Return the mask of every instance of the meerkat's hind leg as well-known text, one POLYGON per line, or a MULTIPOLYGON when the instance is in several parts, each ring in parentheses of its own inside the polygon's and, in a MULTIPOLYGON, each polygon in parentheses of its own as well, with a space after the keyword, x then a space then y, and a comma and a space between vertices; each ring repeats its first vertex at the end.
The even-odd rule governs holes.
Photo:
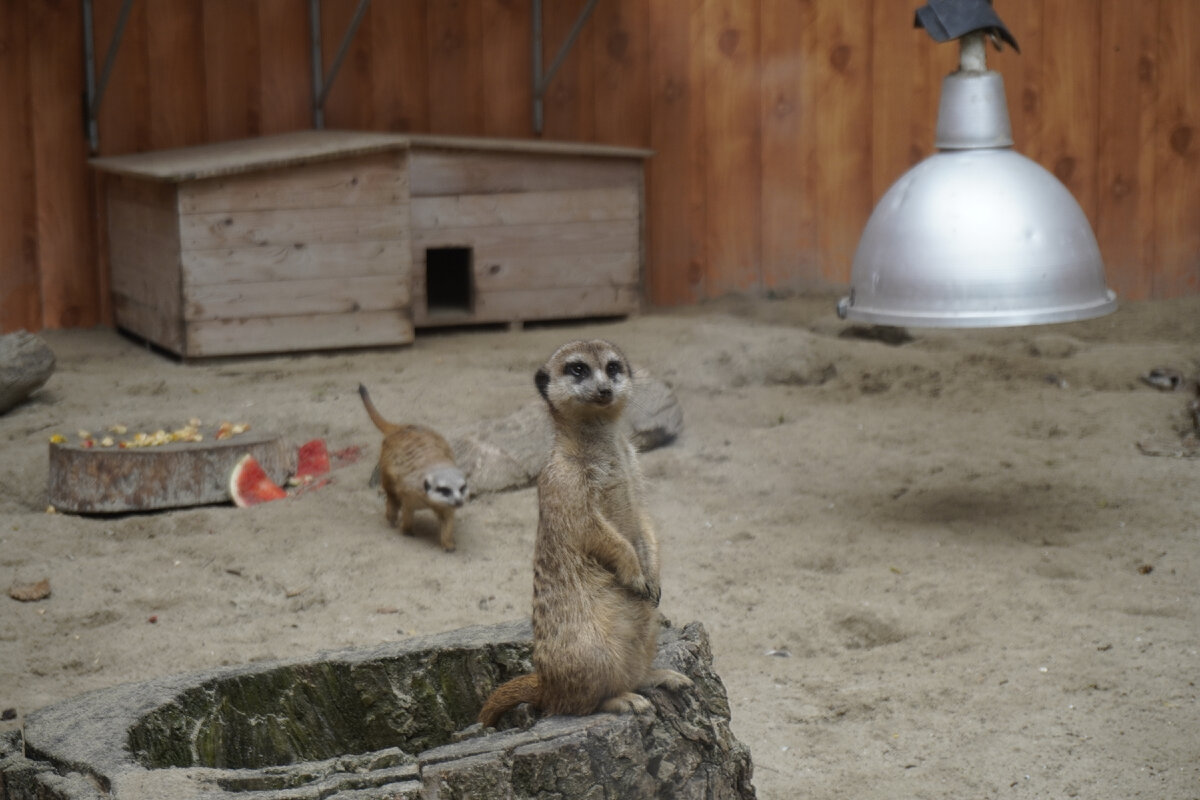
POLYGON ((638 687, 639 689, 662 688, 673 691, 693 687, 693 681, 686 675, 670 669, 652 669, 638 687))
POLYGON ((649 712, 653 709, 653 705, 647 698, 632 692, 625 692, 604 700, 599 707, 599 711, 614 713, 631 713, 640 714, 649 712))

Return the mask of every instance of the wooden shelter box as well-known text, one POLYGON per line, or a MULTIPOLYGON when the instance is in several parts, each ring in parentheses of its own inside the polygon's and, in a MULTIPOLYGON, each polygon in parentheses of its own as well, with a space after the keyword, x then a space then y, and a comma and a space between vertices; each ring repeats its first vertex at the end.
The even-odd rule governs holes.
POLYGON ((644 160, 649 151, 564 143, 334 131, 305 131, 253 139, 93 160, 92 165, 103 173, 114 313, 118 327, 185 358, 404 344, 412 341, 414 328, 624 315, 637 311, 641 298, 644 160))

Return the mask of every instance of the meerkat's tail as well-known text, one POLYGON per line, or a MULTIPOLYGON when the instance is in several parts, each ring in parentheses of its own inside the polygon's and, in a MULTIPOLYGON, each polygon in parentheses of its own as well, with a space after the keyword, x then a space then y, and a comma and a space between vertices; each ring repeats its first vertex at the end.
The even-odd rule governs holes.
POLYGON ((392 433, 399 429, 399 426, 389 422, 385 419, 376 408, 370 398, 368 391, 364 385, 360 383, 358 390, 366 411, 371 420, 380 431, 387 435, 392 433))
POLYGON ((501 715, 522 703, 530 703, 536 706, 540 703, 541 697, 540 681, 536 673, 515 678, 503 684, 493 691, 485 703, 477 719, 485 727, 493 727, 501 715))

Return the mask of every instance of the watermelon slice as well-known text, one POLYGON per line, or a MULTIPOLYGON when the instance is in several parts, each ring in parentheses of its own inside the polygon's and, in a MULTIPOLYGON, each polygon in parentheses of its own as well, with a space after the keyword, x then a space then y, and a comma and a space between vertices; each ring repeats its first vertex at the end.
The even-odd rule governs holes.
POLYGON ((309 481, 318 476, 328 473, 331 469, 330 457, 324 439, 314 439, 301 446, 298 451, 298 465, 294 477, 299 481, 309 481))
POLYGON ((237 463, 231 473, 229 481, 229 493, 237 507, 247 507, 282 498, 287 496, 286 491, 271 480, 259 463, 251 454, 247 453, 237 463))

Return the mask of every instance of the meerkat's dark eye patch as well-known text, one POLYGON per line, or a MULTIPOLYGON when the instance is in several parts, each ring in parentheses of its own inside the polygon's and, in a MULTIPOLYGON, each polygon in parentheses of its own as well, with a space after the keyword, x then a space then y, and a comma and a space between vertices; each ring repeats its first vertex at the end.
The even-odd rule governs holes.
POLYGON ((574 361, 566 364, 564 368, 564 373, 573 377, 577 380, 583 380, 590 376, 591 370, 587 364, 579 361, 574 361))
POLYGON ((622 363, 617 360, 610 360, 605 366, 606 373, 610 379, 614 379, 623 373, 624 369, 622 363))

